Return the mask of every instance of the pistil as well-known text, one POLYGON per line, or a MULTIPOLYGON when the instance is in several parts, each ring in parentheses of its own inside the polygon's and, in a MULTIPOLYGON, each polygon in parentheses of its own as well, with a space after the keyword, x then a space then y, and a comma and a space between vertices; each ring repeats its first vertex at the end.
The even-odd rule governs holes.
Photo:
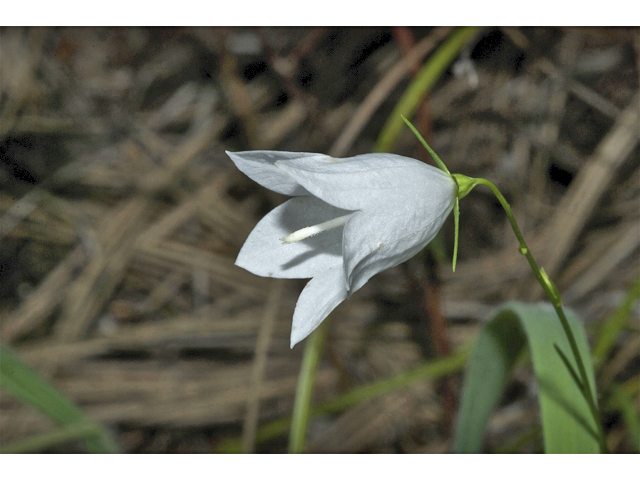
POLYGON ((330 230, 344 225, 352 214, 348 214, 325 222, 298 230, 280 240, 285 244, 291 244, 316 235, 324 231, 330 230))

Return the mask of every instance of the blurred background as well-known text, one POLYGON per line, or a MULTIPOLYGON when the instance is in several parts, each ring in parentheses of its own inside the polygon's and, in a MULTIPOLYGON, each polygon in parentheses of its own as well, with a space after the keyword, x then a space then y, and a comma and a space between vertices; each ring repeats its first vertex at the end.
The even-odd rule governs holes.
MULTIPOLYGON (((234 266, 235 256, 258 219, 287 198, 260 187, 236 170, 224 151, 263 149, 327 153, 341 157, 372 152, 388 119, 412 80, 457 30, 453 28, 4 28, 0 33, 0 342, 72 402, 92 421, 105 426, 121 451, 140 453, 244 451, 283 452, 287 444, 286 418, 291 414, 304 343, 288 349, 294 304, 306 281, 263 279, 234 266)), ((482 28, 470 35, 435 77, 428 93, 414 100, 412 121, 452 171, 492 180, 508 198, 535 257, 557 283, 565 302, 584 321, 591 345, 598 345, 612 315, 626 313, 608 349, 596 360, 596 371, 607 441, 613 452, 636 452, 640 361, 639 309, 637 303, 640 242, 639 97, 640 33, 638 29, 482 28), (633 409, 615 401, 614 389, 623 390, 633 409)), ((404 264, 381 273, 334 312, 317 379, 313 404, 327 407, 310 422, 307 449, 312 452, 445 452, 450 451, 465 362, 440 374, 430 374, 381 393, 361 392, 356 400, 342 401, 345 393, 466 351, 496 307, 507 300, 540 301, 543 295, 518 247, 501 207, 489 191, 480 186, 461 202, 460 247, 456 274, 452 273, 453 220, 448 220, 433 247, 404 264)), ((535 380, 527 357, 515 369, 487 429, 485 451, 539 452, 542 448, 535 380)), ((3 388, 0 404, 0 448, 59 429, 49 417, 3 388)), ((409 129, 403 127, 389 151, 432 162, 409 129)), ((69 440, 44 444, 36 451, 83 452, 83 443, 69 440)))

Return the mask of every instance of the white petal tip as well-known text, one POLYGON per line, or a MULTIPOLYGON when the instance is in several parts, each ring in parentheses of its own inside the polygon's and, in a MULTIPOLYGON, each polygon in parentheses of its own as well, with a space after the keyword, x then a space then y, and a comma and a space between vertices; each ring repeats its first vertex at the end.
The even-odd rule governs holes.
POLYGON ((294 346, 304 339, 305 338, 300 338, 299 335, 295 335, 295 337, 293 331, 291 336, 290 343, 290 349, 293 349, 294 346))

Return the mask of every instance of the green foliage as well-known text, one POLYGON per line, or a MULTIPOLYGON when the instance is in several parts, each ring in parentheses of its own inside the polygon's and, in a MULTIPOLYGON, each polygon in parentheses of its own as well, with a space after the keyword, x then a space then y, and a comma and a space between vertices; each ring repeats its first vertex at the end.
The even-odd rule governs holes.
POLYGON ((84 415, 82 411, 50 385, 35 372, 23 363, 4 346, 0 346, 0 388, 12 394, 22 401, 36 408, 62 426, 63 430, 23 440, 13 445, 3 447, 2 451, 18 452, 31 451, 35 450, 73 439, 82 438, 85 448, 92 453, 116 453, 119 449, 107 431, 92 422, 84 415))
POLYGON ((447 39, 425 63, 394 108, 379 136, 373 151, 378 152, 391 152, 403 125, 402 115, 408 118, 413 116, 423 98, 431 89, 450 63, 456 58, 458 54, 474 37, 479 30, 479 27, 465 27, 457 30, 447 39))
POLYGON ((621 330, 627 326, 634 306, 640 296, 640 278, 629 288, 626 299, 621 305, 602 325, 597 336, 597 341, 593 349, 593 353, 596 363, 600 364, 604 361, 611 351, 615 344, 616 339, 621 330))
MULTIPOLYGON (((431 380, 436 380, 461 371, 468 357, 468 349, 463 349, 462 351, 444 358, 428 361, 411 370, 389 377, 356 387, 311 409, 310 417, 341 412, 352 406, 407 387, 418 381, 431 380)), ((292 421, 290 417, 284 417, 270 422, 260 427, 257 432, 256 437, 257 443, 263 443, 285 434, 291 425, 292 421)), ((219 444, 216 449, 216 453, 241 453, 241 438, 230 438, 219 444)))
MULTIPOLYGON (((554 310, 550 306, 542 304, 531 305, 514 302, 503 305, 482 331, 469 360, 463 392, 455 438, 454 451, 460 453, 481 452, 485 429, 491 414, 502 395, 503 387, 510 371, 527 345, 529 349, 537 382, 545 449, 546 453, 595 453, 599 451, 597 427, 591 415, 589 406, 564 363, 569 361, 575 372, 576 364, 566 356, 564 361, 553 346, 564 352, 569 352, 569 343, 554 310)), ((586 337, 580 321, 569 311, 567 318, 587 370, 591 391, 595 392, 595 381, 586 337)))
POLYGON ((637 401, 634 401, 633 397, 621 386, 615 384, 610 387, 612 392, 610 400, 611 407, 621 410, 622 419, 630 436, 636 451, 640 451, 640 418, 639 418, 637 401))

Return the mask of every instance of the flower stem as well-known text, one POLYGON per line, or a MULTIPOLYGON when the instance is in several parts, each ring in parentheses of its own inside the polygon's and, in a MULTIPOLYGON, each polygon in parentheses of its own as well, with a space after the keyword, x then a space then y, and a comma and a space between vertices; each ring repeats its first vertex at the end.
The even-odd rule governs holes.
POLYGON ((328 331, 329 318, 328 316, 312 334, 307 338, 300 373, 298 379, 291 426, 288 449, 289 453, 303 453, 305 448, 306 436, 311 407, 311 397, 314 385, 319 362, 328 331))
POLYGON ((487 179, 478 178, 473 180, 476 185, 484 185, 490 188, 501 204, 506 213, 512 228, 519 242, 519 250, 527 259, 538 281, 550 300, 557 314, 567 338, 573 355, 578 368, 579 378, 578 386, 588 405, 598 430, 601 452, 606 454, 608 450, 599 414, 583 361, 574 336, 562 307, 562 301, 557 288, 543 269, 539 267, 523 237, 509 204, 495 185, 487 179))

